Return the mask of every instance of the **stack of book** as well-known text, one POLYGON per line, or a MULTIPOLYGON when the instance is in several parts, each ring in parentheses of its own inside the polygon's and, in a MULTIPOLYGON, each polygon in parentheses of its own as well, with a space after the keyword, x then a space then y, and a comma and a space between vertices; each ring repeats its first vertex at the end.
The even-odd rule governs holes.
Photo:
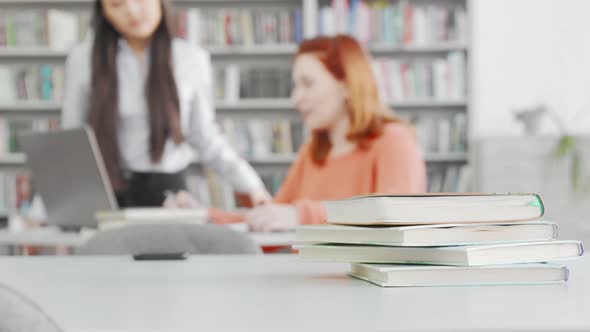
POLYGON ((583 254, 582 244, 578 241, 557 241, 557 224, 538 220, 544 213, 544 204, 537 194, 430 194, 426 195, 376 195, 326 202, 328 224, 303 226, 298 228, 296 237, 300 256, 307 259, 351 262, 351 276, 366 280, 381 286, 426 286, 557 283, 566 281, 569 273, 567 267, 549 262, 575 258, 583 254))

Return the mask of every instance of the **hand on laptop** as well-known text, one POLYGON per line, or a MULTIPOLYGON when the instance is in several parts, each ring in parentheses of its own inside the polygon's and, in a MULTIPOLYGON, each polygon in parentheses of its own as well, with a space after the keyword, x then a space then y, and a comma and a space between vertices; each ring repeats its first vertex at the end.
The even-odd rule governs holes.
POLYGON ((251 202, 254 207, 268 204, 272 203, 272 197, 268 192, 268 191, 264 189, 260 189, 252 192, 249 194, 250 198, 249 196, 251 202))
POLYGON ((163 204, 163 207, 168 208, 202 208, 203 206, 199 203, 197 199, 195 198, 189 193, 186 191, 182 190, 174 194, 171 192, 166 195, 167 196, 163 204))

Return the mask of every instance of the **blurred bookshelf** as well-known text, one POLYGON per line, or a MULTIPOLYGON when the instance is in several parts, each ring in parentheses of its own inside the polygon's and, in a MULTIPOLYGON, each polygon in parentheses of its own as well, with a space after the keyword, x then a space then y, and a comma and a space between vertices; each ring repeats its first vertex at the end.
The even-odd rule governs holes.
MULTIPOLYGON (((270 155, 272 156, 260 157, 252 159, 247 159, 249 162, 255 165, 290 165, 295 160, 296 156, 294 155, 270 155)), ((466 163, 468 160, 467 154, 463 153, 445 154, 438 154, 435 153, 424 156, 428 162, 437 163, 466 163)), ((0 166, 26 166, 26 158, 24 154, 20 153, 11 153, 13 154, 6 155, 0 158, 0 166)), ((192 164, 197 165, 201 165, 201 163, 198 159, 192 164)))
MULTIPOLYGON (((460 191, 462 168, 470 165, 468 140, 470 98, 468 88, 470 43, 469 38, 469 0, 426 1, 422 0, 366 1, 334 0, 172 0, 176 36, 203 47, 210 52, 214 68, 214 82, 215 106, 220 127, 239 153, 257 169, 271 192, 276 191, 306 136, 301 121, 289 97, 291 89, 290 67, 299 41, 322 34, 348 33, 360 40, 374 57, 374 66, 383 101, 414 125, 428 164, 430 191, 460 191)), ((13 175, 26 171, 26 162, 15 141, 18 132, 26 130, 46 130, 59 124, 64 62, 72 45, 85 38, 94 0, 0 0, 0 134, 5 144, 0 149, 0 175, 8 174, 13 177, 1 178, 0 188, 5 194, 15 187, 13 175)), ((205 170, 197 160, 191 167, 189 182, 195 180, 190 189, 202 200, 223 207, 235 207, 231 188, 205 170)), ((20 208, 13 202, 0 202, 0 211, 20 208)))

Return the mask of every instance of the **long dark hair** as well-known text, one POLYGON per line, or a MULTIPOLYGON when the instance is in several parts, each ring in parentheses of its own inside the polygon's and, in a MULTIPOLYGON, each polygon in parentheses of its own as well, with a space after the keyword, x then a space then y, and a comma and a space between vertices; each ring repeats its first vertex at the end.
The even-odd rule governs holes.
MULTIPOLYGON (((119 125, 118 106, 119 98, 117 66, 116 58, 118 50, 118 42, 121 35, 105 17, 101 0, 96 0, 94 10, 94 41, 92 50, 91 65, 92 69, 91 80, 90 106, 87 122, 94 129, 106 166, 111 182, 116 191, 124 189, 124 185, 117 131, 119 125)), ((151 40, 149 72, 145 88, 149 115, 150 135, 149 141, 151 162, 157 162, 161 159, 166 141, 171 136, 178 145, 183 139, 180 124, 179 99, 172 69, 172 29, 170 24, 169 11, 167 4, 162 0, 162 19, 151 40)))

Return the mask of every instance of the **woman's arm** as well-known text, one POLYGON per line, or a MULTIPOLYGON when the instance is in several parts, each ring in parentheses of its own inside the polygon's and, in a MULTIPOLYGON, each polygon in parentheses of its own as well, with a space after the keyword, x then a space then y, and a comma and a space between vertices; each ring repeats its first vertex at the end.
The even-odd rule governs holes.
POLYGON ((257 174, 249 164, 241 158, 231 146, 221 132, 215 120, 213 107, 212 80, 212 68, 209 56, 206 52, 194 48, 192 54, 196 62, 195 70, 201 74, 195 87, 195 96, 192 101, 190 131, 187 138, 189 142, 198 152, 200 161, 219 173, 222 177, 228 180, 238 192, 251 193, 264 190, 263 183, 257 174))
POLYGON ((296 160, 290 168, 288 173, 280 189, 274 197, 273 204, 257 208, 250 211, 246 216, 246 220, 252 229, 259 231, 286 230, 292 229, 299 224, 315 224, 325 222, 325 208, 321 202, 308 199, 301 198, 300 191, 300 183, 305 180, 305 165, 310 161, 308 145, 305 145, 300 151, 296 160))
POLYGON ((86 116, 88 109, 90 70, 89 63, 89 50, 88 45, 82 44, 73 49, 67 58, 65 65, 65 73, 64 92, 62 104, 61 124, 62 128, 73 128, 82 126, 86 121, 86 116))

